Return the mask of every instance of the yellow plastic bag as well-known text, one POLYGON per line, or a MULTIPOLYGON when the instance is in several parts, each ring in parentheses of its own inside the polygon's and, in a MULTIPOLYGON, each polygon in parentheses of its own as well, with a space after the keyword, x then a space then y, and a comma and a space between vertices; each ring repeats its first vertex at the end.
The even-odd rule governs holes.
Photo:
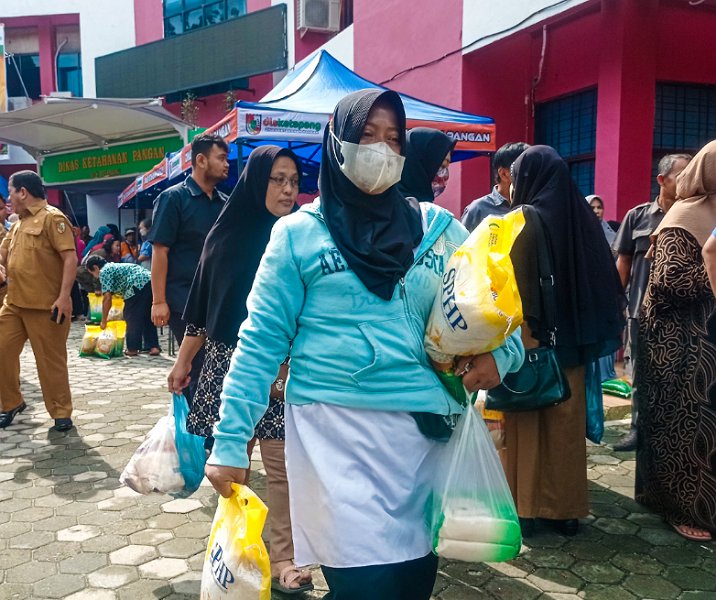
POLYGON ((271 579, 269 557, 261 536, 268 509, 258 496, 248 487, 232 483, 233 495, 228 498, 220 497, 213 522, 204 563, 202 575, 200 600, 271 600, 271 579))
POLYGON ((116 340, 111 357, 119 357, 123 356, 124 348, 124 343, 126 335, 126 322, 122 320, 117 321, 108 321, 107 327, 112 330, 115 336, 116 340))
POLYGON ((103 295, 98 293, 91 293, 88 295, 89 307, 89 319, 91 323, 99 323, 102 318, 102 313, 103 295))
POLYGON ((443 279, 443 285, 434 302, 425 336, 425 345, 430 358, 439 363, 450 363, 455 356, 475 355, 491 351, 502 345, 507 338, 523 321, 522 306, 512 263, 509 255, 514 242, 525 226, 525 217, 520 209, 501 216, 490 216, 483 220, 463 244, 457 249, 448 262, 443 279))

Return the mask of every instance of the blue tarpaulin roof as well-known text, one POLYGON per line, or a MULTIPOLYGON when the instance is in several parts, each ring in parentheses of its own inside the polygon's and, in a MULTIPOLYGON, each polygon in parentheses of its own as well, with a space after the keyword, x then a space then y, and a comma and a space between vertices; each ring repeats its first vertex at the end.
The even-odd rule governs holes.
MULTIPOLYGON (((272 90, 259 102, 254 103, 243 101, 236 102, 237 124, 234 136, 226 140, 238 143, 244 161, 253 149, 261 145, 274 144, 290 147, 304 162, 302 191, 308 193, 316 191, 321 147, 322 129, 340 100, 349 93, 368 88, 388 89, 362 77, 344 65, 325 50, 319 50, 300 63, 272 90), (301 130, 303 124, 314 128, 301 130)), ((405 94, 400 94, 404 104, 409 127, 427 126, 441 129, 458 141, 452 161, 462 160, 494 151, 494 120, 488 117, 476 115, 426 102, 405 94)), ((140 198, 152 198, 162 189, 178 181, 186 173, 182 173, 138 193, 140 198)), ((226 181, 227 187, 233 187, 239 168, 232 169, 231 181, 226 181)))

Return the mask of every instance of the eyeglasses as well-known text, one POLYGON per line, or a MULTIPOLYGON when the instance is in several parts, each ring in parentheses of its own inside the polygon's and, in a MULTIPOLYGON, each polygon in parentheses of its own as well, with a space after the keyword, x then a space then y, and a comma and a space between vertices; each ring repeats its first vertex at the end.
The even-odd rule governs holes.
POLYGON ((269 180, 273 182, 277 185, 282 188, 289 184, 291 188, 297 188, 297 190, 299 186, 299 182, 298 178, 292 178, 290 179, 284 176, 275 176, 277 177, 270 176, 269 180))

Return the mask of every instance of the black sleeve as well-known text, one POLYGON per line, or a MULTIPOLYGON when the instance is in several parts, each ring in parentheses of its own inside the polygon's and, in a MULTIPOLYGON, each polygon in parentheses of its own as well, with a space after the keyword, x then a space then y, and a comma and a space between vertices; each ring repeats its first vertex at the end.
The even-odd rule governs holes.
POLYGON ((180 199, 178 195, 172 192, 168 193, 164 192, 156 199, 153 212, 153 225, 149 237, 150 242, 164 245, 170 247, 175 243, 180 223, 180 199))

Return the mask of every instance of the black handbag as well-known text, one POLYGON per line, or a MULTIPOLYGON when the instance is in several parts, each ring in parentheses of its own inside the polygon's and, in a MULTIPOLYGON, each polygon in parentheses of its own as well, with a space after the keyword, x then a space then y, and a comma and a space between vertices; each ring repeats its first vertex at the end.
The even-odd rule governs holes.
POLYGON ((524 365, 516 372, 507 374, 500 385, 488 391, 485 405, 486 409, 504 412, 518 412, 529 411, 556 405, 569 399, 571 392, 569 385, 560 367, 555 349, 556 331, 556 308, 554 296, 554 278, 550 251, 539 215, 533 210, 537 248, 540 290, 546 329, 549 333, 549 344, 525 351, 524 365))

